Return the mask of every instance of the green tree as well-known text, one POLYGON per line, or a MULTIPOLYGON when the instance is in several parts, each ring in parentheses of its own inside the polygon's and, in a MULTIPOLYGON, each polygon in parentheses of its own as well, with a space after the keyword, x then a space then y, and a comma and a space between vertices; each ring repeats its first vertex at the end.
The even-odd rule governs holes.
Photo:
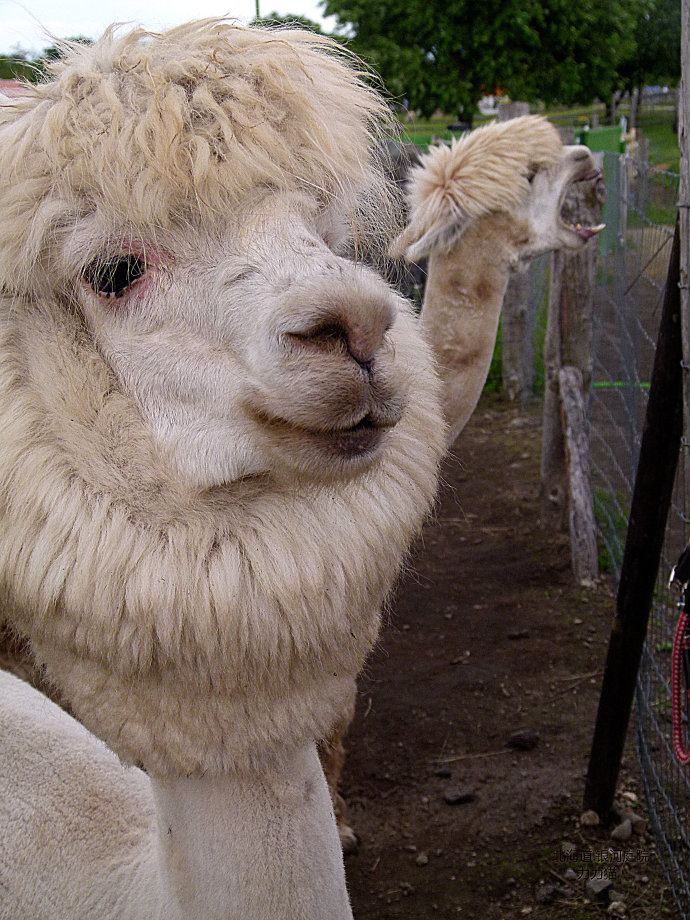
POLYGON ((0 55, 0 79, 14 80, 35 79, 35 66, 24 51, 17 49, 12 55, 0 55))
MULTIPOLYGON (((60 44, 50 46, 44 49, 37 55, 31 55, 19 47, 10 55, 0 55, 0 79, 8 79, 27 80, 31 82, 38 82, 45 74, 45 68, 47 63, 60 57, 63 52, 60 44)), ((92 44, 92 39, 81 36, 66 40, 83 44, 92 44)))
POLYGON ((447 112, 473 114, 482 92, 491 92, 498 87, 517 99, 571 102, 607 97, 617 82, 617 66, 621 60, 631 55, 635 44, 634 31, 637 9, 644 0, 577 0, 443 0, 321 0, 324 12, 337 18, 339 34, 349 37, 351 46, 379 72, 389 92, 395 97, 408 99, 410 106, 428 114, 438 107, 447 112))
POLYGON ((644 0, 639 5, 638 16, 634 31, 636 43, 634 53, 628 56, 622 63, 620 68, 626 89, 640 88, 649 83, 667 83, 674 85, 680 80, 681 64, 681 0, 644 0))

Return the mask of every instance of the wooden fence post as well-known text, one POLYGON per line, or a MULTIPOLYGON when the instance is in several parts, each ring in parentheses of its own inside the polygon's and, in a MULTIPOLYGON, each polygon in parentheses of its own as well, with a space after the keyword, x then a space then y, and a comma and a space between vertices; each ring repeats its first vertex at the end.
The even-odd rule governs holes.
POLYGON ((677 221, 670 262, 633 495, 616 605, 616 612, 610 638, 585 788, 583 807, 605 817, 612 806, 654 591, 679 452, 683 421, 681 315, 679 284, 680 233, 677 221))
MULTIPOLYGON (((516 271, 511 273, 505 295, 501 312, 501 352, 502 392, 511 402, 519 399, 524 403, 531 393, 532 379, 527 369, 532 367, 531 339, 529 335, 529 300, 530 286, 529 273, 525 271, 516 271)), ((529 103, 520 101, 498 104, 498 121, 503 122, 529 113, 529 103)))
POLYGON ((532 390, 532 377, 529 372, 533 363, 533 358, 529 333, 530 329, 529 312, 530 279, 528 271, 516 271, 511 273, 504 298, 501 316, 501 342, 502 386, 503 394, 511 401, 520 400, 525 403, 532 390))
POLYGON ((559 371, 559 389, 563 413, 569 486, 569 523, 572 565, 575 578, 581 585, 590 581, 598 574, 597 532, 591 487, 589 442, 582 375, 578 368, 566 367, 559 371))
POLYGON ((505 102, 499 103, 497 110, 499 123, 513 118, 528 115, 530 110, 530 106, 528 102, 515 100, 517 101, 505 102))
MULTIPOLYGON (((582 476, 588 468, 588 462, 575 461, 574 447, 578 456, 587 445, 586 428, 576 412, 568 421, 565 417, 561 372, 564 368, 578 369, 580 375, 583 401, 591 382, 591 352, 596 259, 596 243, 592 243, 579 253, 559 251, 552 254, 549 309, 544 350, 545 364, 545 384, 541 465, 541 483, 543 516, 547 524, 557 529, 564 529, 569 520, 572 530, 587 524, 591 529, 584 539, 578 534, 572 545, 574 566, 578 580, 592 580, 597 574, 593 512, 584 513, 582 504, 587 498, 587 489, 583 489, 582 476), (571 452, 567 449, 566 428, 569 423, 571 427, 571 452), (582 430, 578 433, 572 426, 579 425, 582 430), (571 472, 574 478, 572 488, 569 480, 571 472)), ((576 186, 567 196, 565 217, 569 222, 589 225, 599 223, 605 190, 603 179, 594 185, 576 186)), ((572 386, 573 374, 568 372, 563 379, 565 387, 572 386)), ((576 406, 570 398, 568 405, 576 406)))

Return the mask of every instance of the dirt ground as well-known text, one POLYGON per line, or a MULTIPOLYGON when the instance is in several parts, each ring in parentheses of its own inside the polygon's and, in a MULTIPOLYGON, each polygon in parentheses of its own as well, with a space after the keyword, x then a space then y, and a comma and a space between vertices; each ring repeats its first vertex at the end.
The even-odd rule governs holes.
MULTIPOLYGON (((644 827, 625 842, 610 838, 611 827, 581 826, 582 793, 614 601, 607 579, 586 590, 572 583, 567 536, 546 531, 538 521, 539 407, 526 411, 485 397, 443 469, 444 482, 436 517, 428 523, 395 596, 380 642, 361 679, 357 716, 348 739, 343 788, 361 846, 345 863, 356 920, 418 920, 465 917, 469 920, 557 920, 614 916, 641 918, 680 917, 644 827), (585 884, 600 881, 609 887, 598 898, 585 884)), ((643 794, 633 747, 630 743, 620 780, 621 803, 645 818, 643 794)))

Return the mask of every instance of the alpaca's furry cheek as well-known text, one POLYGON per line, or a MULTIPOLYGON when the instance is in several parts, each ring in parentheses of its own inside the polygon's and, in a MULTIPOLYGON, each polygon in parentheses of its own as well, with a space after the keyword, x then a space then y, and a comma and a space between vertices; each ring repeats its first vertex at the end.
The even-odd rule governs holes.
POLYGON ((186 481, 195 487, 204 490, 233 483, 243 479, 268 473, 274 464, 268 451, 262 449, 260 443, 248 433, 246 421, 215 422, 190 420, 187 425, 158 423, 154 428, 154 436, 167 456, 170 463, 186 481))

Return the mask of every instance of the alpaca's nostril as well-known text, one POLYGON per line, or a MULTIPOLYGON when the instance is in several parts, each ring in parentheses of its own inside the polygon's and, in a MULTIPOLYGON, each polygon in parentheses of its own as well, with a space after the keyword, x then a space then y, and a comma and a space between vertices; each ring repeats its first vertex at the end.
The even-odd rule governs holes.
POLYGON ((372 370, 374 362, 372 358, 366 359, 359 357, 350 350, 350 354, 358 365, 369 375, 371 375, 372 370))
POLYGON ((384 343, 386 334, 393 324, 394 318, 392 311, 385 302, 374 306, 369 310, 364 309, 350 316, 346 325, 346 336, 348 352, 354 361, 364 370, 370 373, 372 366, 384 343))
POLYGON ((284 334, 284 339, 287 343, 314 351, 320 351, 330 354, 348 356, 366 372, 370 374, 377 354, 383 345, 385 335, 392 324, 392 317, 381 311, 371 313, 354 311, 350 313, 344 311, 306 324, 303 328, 292 330, 284 334))

